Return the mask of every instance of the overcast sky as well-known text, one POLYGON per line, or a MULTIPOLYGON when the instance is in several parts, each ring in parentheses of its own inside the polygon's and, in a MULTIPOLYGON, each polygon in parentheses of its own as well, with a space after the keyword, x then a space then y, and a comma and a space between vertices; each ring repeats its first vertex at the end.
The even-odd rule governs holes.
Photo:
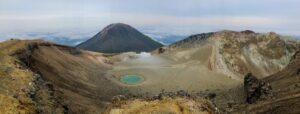
POLYGON ((217 31, 226 29, 235 30, 239 30, 250 29, 259 32, 266 32, 273 31, 285 35, 300 35, 300 0, 0 0, 0 40, 6 39, 10 37, 29 37, 23 34, 31 33, 56 33, 66 35, 72 38, 78 38, 82 35, 87 36, 95 34, 108 24, 119 22, 130 24, 143 32, 149 34, 164 35, 168 34, 177 35, 186 35, 205 32, 217 31))

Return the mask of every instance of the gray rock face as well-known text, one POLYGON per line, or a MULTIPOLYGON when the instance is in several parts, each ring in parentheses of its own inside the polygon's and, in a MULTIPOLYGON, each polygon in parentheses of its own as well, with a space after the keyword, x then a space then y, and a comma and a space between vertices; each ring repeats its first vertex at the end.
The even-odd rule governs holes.
POLYGON ((155 41, 149 37, 143 34, 137 30, 130 26, 125 24, 119 23, 115 23, 117 24, 112 24, 106 27, 100 32, 90 39, 78 45, 77 47, 82 49, 99 52, 108 53, 116 53, 133 51, 134 52, 148 52, 160 47, 163 46, 161 43, 155 41))
POLYGON ((244 88, 246 95, 246 102, 251 104, 256 102, 257 101, 261 99, 266 99, 270 97, 271 95, 271 91, 272 89, 270 85, 269 84, 259 80, 254 76, 250 73, 249 73, 245 76, 244 81, 244 88))

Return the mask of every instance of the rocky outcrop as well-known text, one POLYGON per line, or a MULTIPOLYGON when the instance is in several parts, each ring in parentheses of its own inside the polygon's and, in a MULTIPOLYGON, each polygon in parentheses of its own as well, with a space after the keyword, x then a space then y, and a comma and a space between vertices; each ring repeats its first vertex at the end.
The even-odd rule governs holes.
POLYGON ((158 49, 158 53, 164 53, 166 49, 162 47, 158 49))
MULTIPOLYGON (((299 75, 297 73, 300 68, 300 51, 299 51, 295 53, 290 62, 284 69, 272 75, 265 78, 264 78, 258 80, 264 81, 266 85, 270 84, 272 88, 272 97, 273 98, 264 100, 262 99, 257 102, 250 104, 248 103, 235 105, 233 111, 229 111, 226 113, 235 114, 258 114, 256 113, 263 114, 298 114, 300 111, 300 88, 299 84, 300 80, 299 75)), ((253 79, 253 77, 252 76, 248 76, 247 80, 255 84, 252 85, 263 85, 261 84, 257 84, 257 79, 253 79)), ((259 92, 257 93, 266 93, 268 86, 260 86, 259 92)), ((249 89, 251 89, 251 85, 247 84, 249 89)))
POLYGON ((256 33, 252 31, 248 30, 243 31, 239 32, 226 30, 221 32, 207 33, 193 35, 185 39, 170 45, 171 46, 164 47, 164 51, 158 50, 155 51, 160 52, 172 54, 171 56, 182 55, 181 58, 175 58, 178 60, 187 58, 191 58, 195 55, 208 56, 204 54, 209 54, 209 65, 207 65, 210 70, 224 74, 234 79, 243 81, 243 76, 250 72, 260 77, 257 78, 262 78, 268 76, 277 72, 283 69, 289 63, 290 59, 294 53, 298 50, 297 45, 299 45, 298 41, 291 40, 284 36, 279 35, 273 32, 267 33, 256 33), (197 51, 206 47, 212 47, 203 51, 197 51), (186 51, 188 53, 181 54, 186 51))
POLYGON ((250 73, 249 73, 245 76, 244 81, 244 87, 246 98, 246 102, 252 104, 250 103, 254 103, 259 100, 264 99, 269 99, 272 94, 272 89, 270 85, 269 84, 259 80, 254 76, 250 73))
POLYGON ((295 45, 293 41, 287 41, 284 37, 272 32, 264 34, 257 33, 251 32, 241 32, 223 31, 225 32, 216 33, 213 41, 214 41, 213 45, 215 45, 214 52, 216 56, 211 59, 212 69, 213 69, 219 72, 224 73, 232 77, 237 79, 240 77, 242 77, 249 72, 251 72, 255 75, 259 76, 259 78, 265 77, 275 73, 283 69, 289 62, 292 55, 298 50, 295 45))
POLYGON ((211 103, 205 99, 194 99, 182 97, 177 97, 173 98, 167 97, 160 100, 154 100, 134 99, 128 100, 117 103, 107 108, 107 110, 103 113, 106 114, 214 114, 217 112, 216 111, 211 103))

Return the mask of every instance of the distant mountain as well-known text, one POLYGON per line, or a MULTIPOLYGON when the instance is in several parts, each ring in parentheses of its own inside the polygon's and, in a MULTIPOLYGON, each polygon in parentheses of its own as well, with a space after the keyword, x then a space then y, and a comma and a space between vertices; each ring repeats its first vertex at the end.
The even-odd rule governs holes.
MULTIPOLYGON (((53 42, 59 44, 61 44, 71 46, 75 46, 83 42, 88 40, 89 39, 88 37, 80 38, 70 38, 66 36, 51 35, 47 36, 43 36, 37 39, 40 39, 53 42)), ((162 38, 157 38, 153 37, 154 40, 155 38, 155 40, 160 42, 166 45, 168 45, 174 43, 183 39, 187 37, 186 36, 176 35, 169 35, 165 36, 160 37, 162 38)), ((300 37, 299 38, 300 40, 300 37)))
POLYGON ((53 42, 59 44, 71 46, 75 46, 81 43, 82 42, 86 41, 88 38, 73 39, 72 38, 64 37, 41 37, 43 38, 39 38, 39 39, 53 42))
POLYGON ((75 46, 82 42, 88 40, 91 35, 91 33, 78 33, 76 32, 67 34, 64 32, 25 32, 21 33, 17 33, 9 35, 0 35, 0 40, 3 39, 5 40, 10 39, 16 38, 19 39, 36 39, 48 41, 58 44, 60 44, 70 46, 75 46))
POLYGON ((164 44, 168 45, 174 43, 183 39, 187 37, 186 36, 176 35, 169 35, 167 36, 163 36, 160 38, 155 38, 156 40, 163 43, 164 44))
POLYGON ((158 42, 143 34, 134 28, 128 25, 120 23, 115 23, 117 24, 111 24, 106 27, 100 32, 90 39, 76 46, 79 48, 87 50, 100 52, 107 53, 112 53, 127 52, 131 51, 136 52, 148 52, 160 47, 164 45, 158 42))

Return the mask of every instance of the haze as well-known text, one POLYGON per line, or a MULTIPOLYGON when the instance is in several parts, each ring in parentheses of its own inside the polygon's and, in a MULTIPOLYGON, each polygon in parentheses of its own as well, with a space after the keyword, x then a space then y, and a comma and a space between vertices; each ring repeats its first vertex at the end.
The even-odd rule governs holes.
POLYGON ((189 0, 187 1, 181 0, 105 0, 44 0, 0 0, 0 40, 4 40, 13 37, 29 38, 34 37, 29 34, 35 34, 37 38, 39 35, 58 34, 71 38, 91 37, 98 32, 104 27, 109 24, 119 22, 126 23, 135 27, 146 34, 157 39, 167 35, 187 35, 206 32, 217 31, 226 29, 235 30, 239 30, 250 29, 259 32, 266 32, 273 31, 283 35, 300 36, 300 13, 299 0, 253 0, 249 1, 239 0, 189 0))

